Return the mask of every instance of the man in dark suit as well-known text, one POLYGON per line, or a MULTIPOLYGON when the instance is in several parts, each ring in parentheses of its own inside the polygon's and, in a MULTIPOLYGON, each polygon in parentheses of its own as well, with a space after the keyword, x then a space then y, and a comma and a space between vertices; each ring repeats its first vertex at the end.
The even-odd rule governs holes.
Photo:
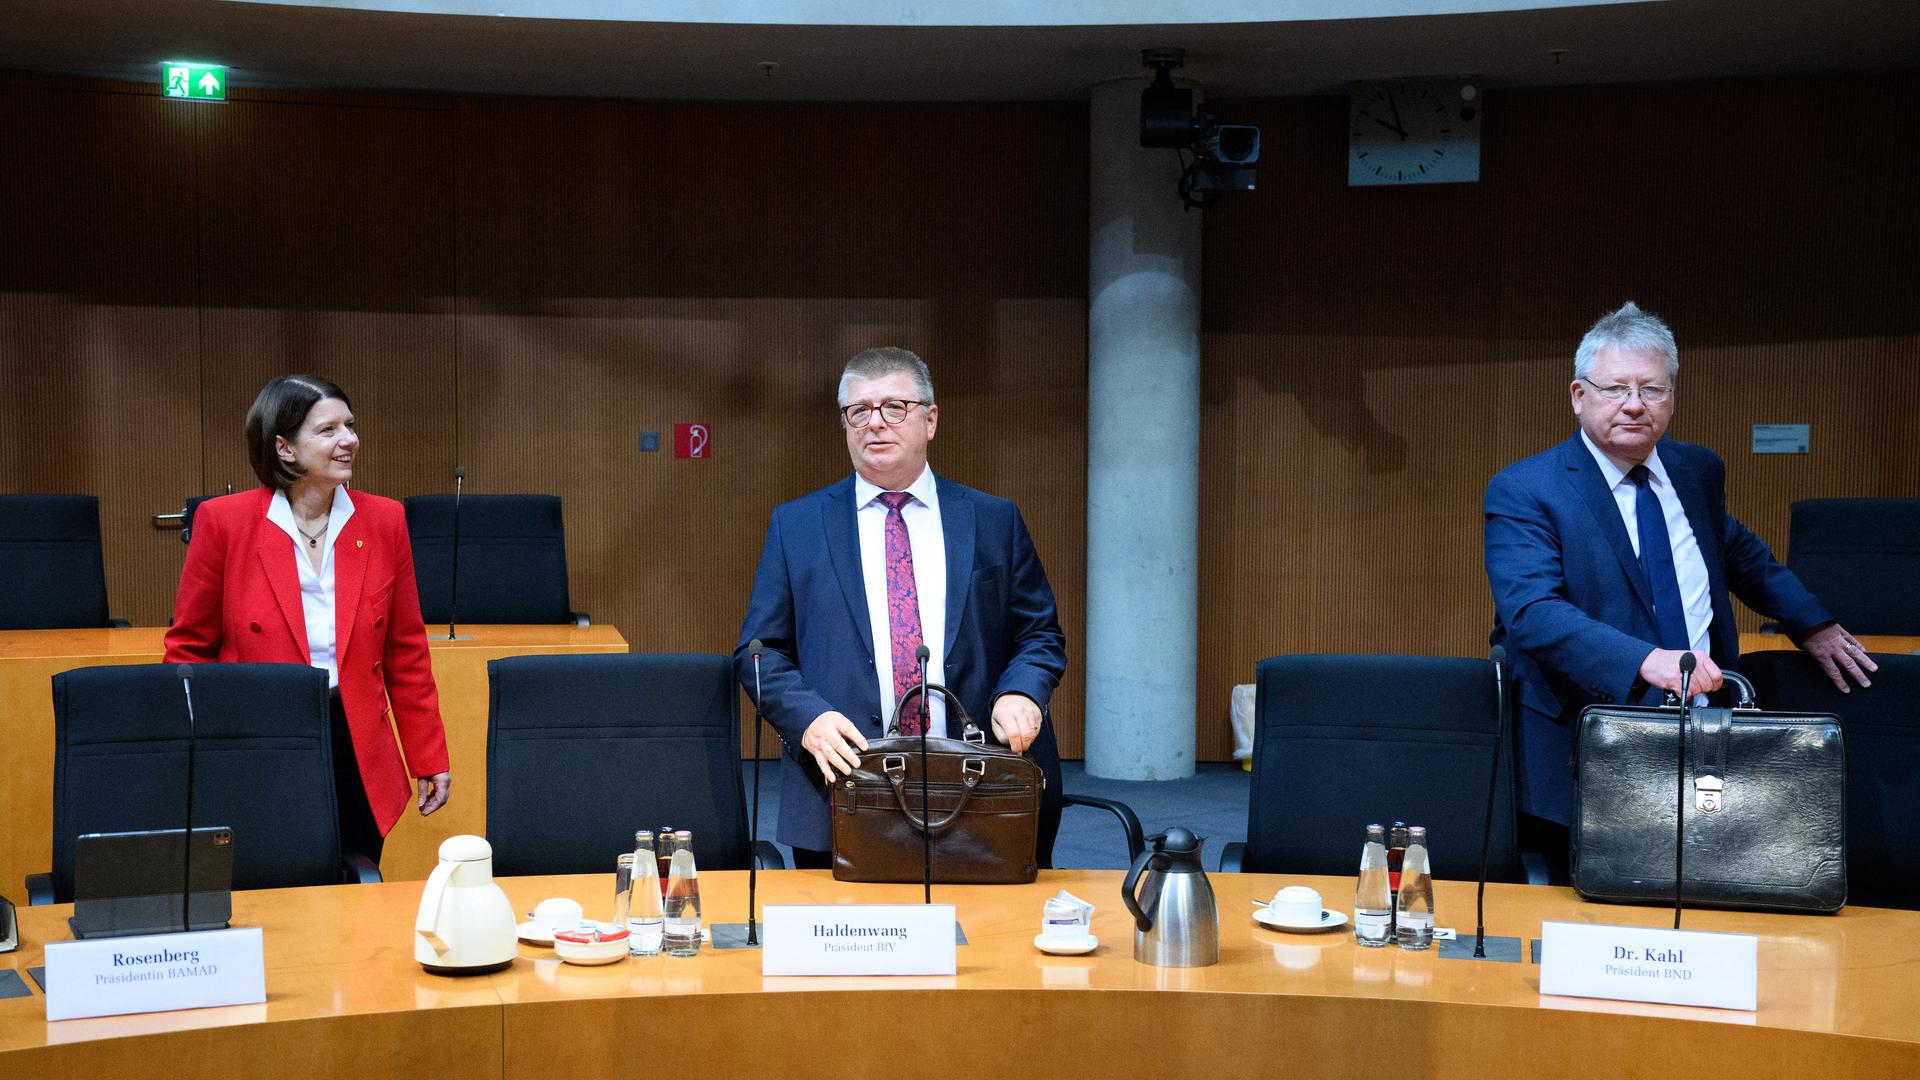
MULTIPOLYGON (((918 680, 916 653, 922 644, 929 650, 928 681, 949 686, 971 717, 989 722, 991 737, 1017 752, 1027 752, 1047 776, 1036 854, 1040 866, 1048 867, 1061 809, 1059 762, 1046 705, 1065 668, 1065 650, 1052 592, 1023 520, 1012 503, 934 476, 926 461, 939 416, 926 364, 905 349, 877 347, 854 356, 841 377, 838 399, 854 475, 774 509, 735 656, 737 675, 751 694, 755 682, 748 643, 762 641, 763 711, 783 742, 778 839, 794 847, 796 866, 829 866, 831 842, 826 786, 858 766, 860 750, 892 728, 916 735, 920 711, 917 701, 895 718, 896 700, 918 680)), ((948 724, 946 701, 933 697, 927 733, 957 738, 962 733, 948 724)))
POLYGON ((1573 803, 1571 760, 1577 715, 1589 703, 1658 704, 1666 691, 1679 692, 1681 654, 1693 651, 1698 665, 1689 684, 1694 694, 1719 690, 1723 670, 1737 666, 1739 638, 1728 591, 1754 609, 1779 620, 1793 640, 1815 657, 1843 692, 1850 677, 1865 688, 1874 665, 1860 645, 1725 507, 1723 461, 1707 448, 1662 439, 1675 411, 1678 351, 1667 325, 1630 303, 1600 319, 1579 344, 1570 396, 1580 430, 1559 446, 1511 465, 1492 478, 1485 497, 1485 562, 1497 616, 1491 642, 1504 646, 1513 665, 1520 709, 1516 735, 1520 762, 1523 846, 1563 855, 1573 803))

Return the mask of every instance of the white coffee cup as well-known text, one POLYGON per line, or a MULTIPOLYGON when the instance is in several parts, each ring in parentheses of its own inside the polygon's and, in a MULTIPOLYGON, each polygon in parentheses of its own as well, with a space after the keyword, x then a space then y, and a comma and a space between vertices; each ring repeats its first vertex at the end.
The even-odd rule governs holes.
POLYGON ((1281 888, 1269 905, 1269 918, 1277 922, 1292 925, 1313 925, 1321 920, 1322 896, 1311 887, 1297 885, 1281 888))
POLYGON ((583 917, 583 908, 578 902, 569 898, 549 898, 539 902, 532 913, 532 920, 551 930, 570 930, 578 926, 583 917))

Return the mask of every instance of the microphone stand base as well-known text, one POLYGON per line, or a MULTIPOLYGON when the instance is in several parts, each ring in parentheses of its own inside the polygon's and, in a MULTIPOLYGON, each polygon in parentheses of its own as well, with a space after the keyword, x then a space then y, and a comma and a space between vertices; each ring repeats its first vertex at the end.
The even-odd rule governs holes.
POLYGON ((715 950, 760 948, 760 944, 764 942, 765 924, 757 924, 758 933, 756 937, 760 939, 760 943, 749 943, 748 923, 716 923, 711 926, 711 945, 715 950))
POLYGON ((469 641, 473 640, 472 635, 431 635, 428 640, 433 641, 469 641))
POLYGON ((1444 959, 1479 959, 1493 962, 1522 963, 1522 941, 1519 937, 1489 935, 1484 939, 1485 957, 1474 957, 1476 938, 1475 933, 1462 931, 1454 939, 1444 939, 1435 942, 1436 955, 1444 959))

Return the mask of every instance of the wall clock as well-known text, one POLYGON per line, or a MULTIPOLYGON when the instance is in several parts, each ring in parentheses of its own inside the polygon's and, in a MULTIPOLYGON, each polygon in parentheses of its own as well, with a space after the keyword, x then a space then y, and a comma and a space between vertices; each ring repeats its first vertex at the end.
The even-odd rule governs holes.
POLYGON ((1350 93, 1348 158, 1350 187, 1471 182, 1479 180, 1481 100, 1474 83, 1460 79, 1407 79, 1357 84, 1350 93))

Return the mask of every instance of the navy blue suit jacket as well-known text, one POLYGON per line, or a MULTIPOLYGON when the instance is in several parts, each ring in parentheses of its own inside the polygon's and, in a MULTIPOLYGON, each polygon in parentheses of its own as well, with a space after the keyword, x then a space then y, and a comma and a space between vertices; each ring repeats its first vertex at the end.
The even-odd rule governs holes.
MULTIPOLYGON (((853 477, 774 508, 735 657, 737 676, 751 695, 754 683, 748 642, 762 641, 763 712, 783 743, 778 838, 794 846, 824 851, 832 846, 826 796, 818 765, 800 743, 806 729, 822 712, 838 711, 857 723, 869 740, 881 737, 881 705, 853 500, 853 477)), ((991 740, 991 702, 1004 692, 1021 692, 1045 710, 1065 667, 1065 641, 1057 621, 1054 596, 1023 520, 1013 503, 936 476, 947 569, 944 668, 946 684, 991 740)), ((1028 753, 1047 773, 1052 820, 1042 822, 1039 865, 1048 866, 1059 799, 1058 755, 1049 721, 1028 753)))
MULTIPOLYGON (((1640 680, 1639 667, 1658 639, 1651 592, 1612 494, 1596 460, 1577 433, 1559 446, 1506 467, 1489 482, 1484 503, 1484 553, 1497 618, 1490 641, 1507 649, 1517 688, 1521 810, 1562 823, 1570 821, 1573 802, 1571 763, 1578 714, 1589 703, 1657 704, 1665 694, 1640 680)), ((1725 465, 1710 449, 1668 439, 1657 446, 1708 567, 1713 610, 1710 637, 1712 659, 1723 669, 1738 668, 1738 632, 1728 591, 1757 611, 1779 620, 1796 641, 1831 617, 1790 571, 1775 560, 1767 545, 1727 512, 1724 494, 1725 465)))

